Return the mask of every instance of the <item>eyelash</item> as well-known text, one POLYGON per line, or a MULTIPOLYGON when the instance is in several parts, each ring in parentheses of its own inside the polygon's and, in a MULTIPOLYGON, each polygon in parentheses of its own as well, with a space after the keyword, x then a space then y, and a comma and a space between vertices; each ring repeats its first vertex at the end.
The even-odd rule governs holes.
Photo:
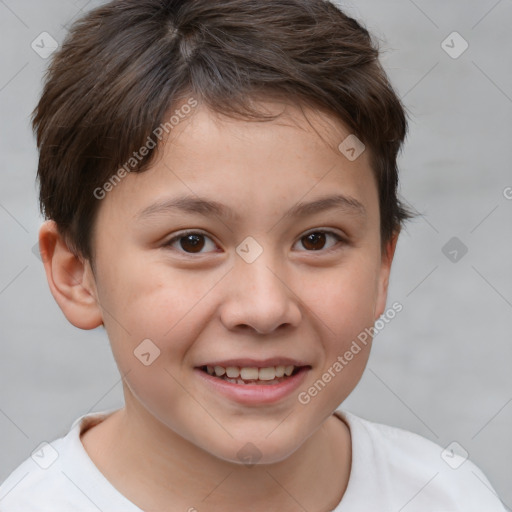
MULTIPOLYGON (((310 250, 298 251, 300 252, 323 253, 328 253, 340 249, 339 245, 346 245, 347 243, 346 239, 334 231, 329 230, 315 229, 317 230, 310 231, 301 236, 298 241, 308 236, 308 235, 322 233, 322 234, 331 235, 336 239, 337 243, 328 249, 310 250)), ((213 241, 210 236, 203 232, 195 230, 189 230, 180 233, 167 241, 164 246, 172 249, 172 245, 177 241, 190 235, 200 235, 213 241)), ((182 254, 192 257, 197 254, 206 254, 204 253, 189 253, 182 250, 177 250, 182 254)))

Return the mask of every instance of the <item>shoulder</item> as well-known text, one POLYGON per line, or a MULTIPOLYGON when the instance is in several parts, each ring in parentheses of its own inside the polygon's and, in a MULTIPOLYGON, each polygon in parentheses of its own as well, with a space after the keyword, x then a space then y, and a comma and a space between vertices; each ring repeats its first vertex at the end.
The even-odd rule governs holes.
POLYGON ((485 475, 469 458, 463 447, 457 444, 451 444, 445 447, 412 432, 399 428, 370 421, 347 412, 339 410, 335 413, 349 425, 352 438, 353 466, 355 482, 366 473, 366 479, 371 475, 376 487, 387 496, 388 501, 399 509, 411 500, 407 510, 428 511, 434 506, 453 511, 475 512, 485 510, 491 512, 503 512, 505 509, 485 475))
MULTIPOLYGON (((7 512, 36 511, 46 511, 55 510, 55 496, 62 496, 65 501, 65 496, 69 496, 68 492, 71 482, 67 479, 60 460, 60 454, 65 450, 65 438, 60 438, 49 443, 42 444, 33 453, 16 468, 0 486, 0 510, 7 512)), ((63 503, 64 505, 72 505, 69 503, 63 503)))
POLYGON ((56 512, 60 511, 87 512, 101 510, 119 510, 141 512, 138 508, 118 492, 104 477, 89 457, 80 440, 80 434, 106 418, 113 410, 85 414, 74 421, 69 431, 65 436, 50 442, 41 443, 8 477, 0 486, 0 511, 5 512, 56 512))

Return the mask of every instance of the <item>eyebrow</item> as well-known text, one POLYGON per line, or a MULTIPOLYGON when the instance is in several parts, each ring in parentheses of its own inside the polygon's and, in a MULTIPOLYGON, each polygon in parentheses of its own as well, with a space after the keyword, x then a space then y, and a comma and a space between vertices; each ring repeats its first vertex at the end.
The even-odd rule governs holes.
MULTIPOLYGON (((227 206, 214 200, 199 197, 189 196, 181 196, 160 201, 148 206, 136 215, 137 220, 143 220, 155 216, 172 213, 178 211, 186 213, 197 214, 207 217, 214 215, 228 219, 239 220, 240 216, 227 206)), ((311 215, 331 209, 338 209, 344 213, 357 216, 366 217, 366 210, 362 203, 353 197, 338 194, 320 198, 307 203, 298 203, 284 214, 283 218, 298 217, 303 217, 311 215)))

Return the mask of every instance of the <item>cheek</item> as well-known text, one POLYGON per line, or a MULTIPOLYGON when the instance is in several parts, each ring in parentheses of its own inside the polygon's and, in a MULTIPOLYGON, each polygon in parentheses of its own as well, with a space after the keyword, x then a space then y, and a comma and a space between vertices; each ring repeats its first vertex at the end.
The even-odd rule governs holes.
POLYGON ((330 386, 331 399, 335 405, 346 398, 362 375, 370 353, 372 339, 370 329, 374 323, 374 315, 377 293, 377 277, 378 268, 374 258, 361 256, 326 277, 319 284, 319 290, 315 298, 315 316, 321 320, 319 324, 323 341, 324 356, 319 373, 330 372, 324 377, 335 385, 330 386))
POLYGON ((105 324, 117 362, 127 369, 132 365, 134 356, 133 352, 143 340, 150 339, 163 355, 180 362, 183 355, 205 321, 206 312, 200 305, 217 282, 219 277, 205 274, 194 274, 187 270, 180 271, 156 262, 136 262, 126 259, 122 265, 109 265, 103 269, 102 287, 98 288, 99 298, 104 311, 105 324))
MULTIPOLYGON (((190 369, 187 354, 203 328, 209 312, 205 309, 207 293, 218 279, 199 276, 191 277, 190 273, 177 271, 161 264, 132 265, 127 261, 121 266, 108 268, 110 282, 117 285, 103 288, 102 305, 111 314, 106 314, 106 326, 113 354, 120 371, 124 376, 131 393, 149 408, 155 416, 159 417, 159 412, 166 411, 171 407, 174 411, 183 409, 186 416, 186 408, 190 406, 190 397, 179 384, 190 369), (169 402, 169 396, 173 396, 172 407, 169 402)), ((198 421, 204 421, 198 410, 198 421)))
POLYGON ((309 292, 311 306, 317 316, 336 340, 343 340, 355 336, 366 327, 373 325, 374 313, 377 296, 377 268, 372 259, 360 257, 336 270, 332 270, 315 279, 314 293, 309 292))

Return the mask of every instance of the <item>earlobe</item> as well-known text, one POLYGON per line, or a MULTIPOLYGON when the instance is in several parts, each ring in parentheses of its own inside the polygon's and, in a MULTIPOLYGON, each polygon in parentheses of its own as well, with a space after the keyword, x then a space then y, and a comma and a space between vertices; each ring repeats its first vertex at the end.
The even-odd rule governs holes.
POLYGON ((39 246, 49 286, 53 296, 66 317, 74 325, 82 329, 93 329, 102 324, 102 313, 98 301, 94 277, 89 262, 78 257, 69 249, 65 241, 59 232, 56 223, 51 220, 45 222, 41 227, 39 233, 39 246))
POLYGON ((382 256, 379 277, 375 315, 375 320, 377 320, 384 312, 386 304, 389 281, 392 263, 399 235, 399 231, 396 231, 392 236, 382 252, 382 256))

